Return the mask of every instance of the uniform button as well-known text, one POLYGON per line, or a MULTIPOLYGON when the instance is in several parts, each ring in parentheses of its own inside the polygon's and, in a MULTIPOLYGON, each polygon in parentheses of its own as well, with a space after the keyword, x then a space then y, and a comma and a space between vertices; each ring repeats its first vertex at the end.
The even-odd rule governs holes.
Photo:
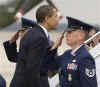
POLYGON ((75 63, 77 61, 75 59, 71 61, 75 63))

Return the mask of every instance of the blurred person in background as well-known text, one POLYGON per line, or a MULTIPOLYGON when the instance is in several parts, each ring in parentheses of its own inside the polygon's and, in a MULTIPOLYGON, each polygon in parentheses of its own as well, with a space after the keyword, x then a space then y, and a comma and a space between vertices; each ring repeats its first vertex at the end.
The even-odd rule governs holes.
POLYGON ((29 27, 34 27, 36 23, 35 22, 25 18, 21 18, 22 24, 22 29, 19 30, 15 32, 16 33, 12 36, 10 40, 3 42, 3 46, 4 46, 7 57, 9 61, 13 62, 17 62, 17 58, 19 53, 17 50, 17 46, 16 42, 19 38, 22 39, 24 37, 25 33, 29 31, 31 28, 29 27))
POLYGON ((5 49, 6 54, 9 61, 13 62, 17 62, 17 58, 18 54, 16 41, 21 37, 21 39, 28 30, 26 29, 22 29, 24 30, 19 30, 12 36, 10 40, 4 42, 3 45, 5 49))
POLYGON ((58 47, 59 43, 56 42, 51 48, 50 43, 50 38, 48 34, 49 31, 56 29, 59 20, 57 12, 58 12, 57 9, 51 6, 47 5, 44 5, 39 8, 38 9, 36 12, 37 25, 27 32, 22 39, 21 39, 19 52, 17 66, 15 72, 15 74, 10 85, 10 87, 49 87, 48 78, 48 69, 46 64, 45 64, 47 56, 51 54, 56 54, 56 49, 53 49, 53 48, 54 48, 58 47), (52 49, 52 50, 49 49, 52 48, 52 49))
MULTIPOLYGON (((93 48, 99 43, 100 39, 100 35, 98 35, 94 38, 93 39, 93 40, 86 45, 87 49, 89 50, 93 48)), ((98 32, 99 30, 100 29, 93 27, 95 28, 90 29, 88 35, 88 39, 98 32)))

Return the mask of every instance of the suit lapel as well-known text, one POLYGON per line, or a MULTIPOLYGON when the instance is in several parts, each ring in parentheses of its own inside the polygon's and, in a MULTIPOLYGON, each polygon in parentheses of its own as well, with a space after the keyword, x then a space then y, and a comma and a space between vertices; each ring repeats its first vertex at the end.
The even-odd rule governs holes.
POLYGON ((37 26, 38 28, 43 35, 46 39, 47 43, 47 48, 49 49, 51 47, 50 42, 47 37, 45 33, 42 28, 38 25, 37 26))
POLYGON ((48 39, 45 33, 42 28, 38 25, 37 24, 38 29, 42 32, 45 38, 47 38, 47 41, 48 39))

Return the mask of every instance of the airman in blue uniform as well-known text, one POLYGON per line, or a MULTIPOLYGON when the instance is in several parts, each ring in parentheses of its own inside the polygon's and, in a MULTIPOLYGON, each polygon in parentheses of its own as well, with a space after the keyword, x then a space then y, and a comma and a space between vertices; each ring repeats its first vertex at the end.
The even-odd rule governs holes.
POLYGON ((85 46, 83 43, 86 39, 86 32, 84 30, 88 27, 90 30, 93 26, 92 25, 84 24, 81 22, 80 24, 80 21, 75 21, 77 20, 70 17, 67 17, 68 21, 68 27, 66 37, 67 44, 71 47, 71 49, 66 51, 65 53, 60 56, 54 57, 53 58, 53 54, 49 59, 49 62, 50 66, 48 65, 51 69, 59 69, 60 71, 60 75, 59 73, 60 79, 60 83, 61 87, 97 87, 96 71, 95 62, 92 56, 90 55, 85 46))

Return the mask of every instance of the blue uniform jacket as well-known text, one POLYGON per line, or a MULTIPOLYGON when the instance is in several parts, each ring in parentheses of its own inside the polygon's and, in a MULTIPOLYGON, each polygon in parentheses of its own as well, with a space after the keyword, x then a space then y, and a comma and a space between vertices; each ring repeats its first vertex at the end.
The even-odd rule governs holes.
POLYGON ((6 54, 7 57, 9 61, 13 62, 17 62, 17 59, 18 55, 16 42, 15 42, 11 44, 10 45, 9 41, 5 41, 3 44, 6 54))
POLYGON ((77 50, 74 56, 73 54, 72 56, 71 51, 71 50, 66 51, 64 54, 58 57, 54 58, 52 54, 51 57, 48 58, 48 64, 51 64, 47 66, 49 67, 48 68, 55 70, 53 69, 60 69, 60 81, 61 87, 97 87, 96 71, 95 62, 93 58, 86 49, 85 46, 83 46, 77 50))

